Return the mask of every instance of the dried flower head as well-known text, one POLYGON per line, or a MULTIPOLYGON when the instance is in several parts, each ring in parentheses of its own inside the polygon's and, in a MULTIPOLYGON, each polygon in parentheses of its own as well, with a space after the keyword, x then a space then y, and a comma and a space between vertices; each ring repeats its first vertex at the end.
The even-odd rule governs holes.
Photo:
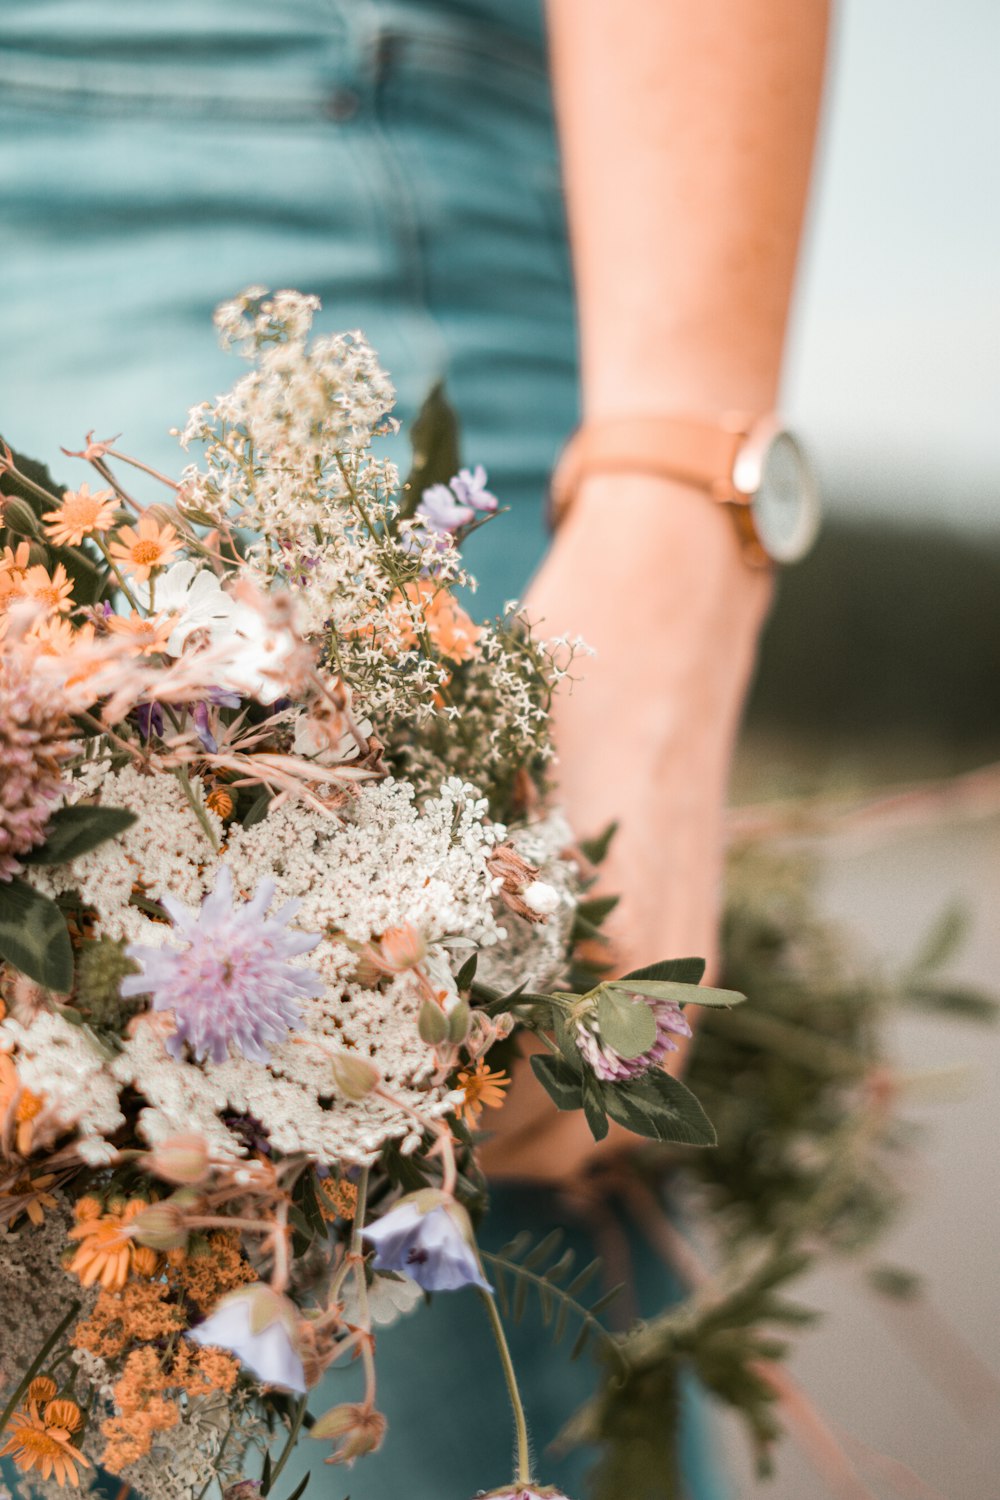
POLYGON ((17 858, 42 841, 50 814, 62 791, 61 767, 73 750, 69 740, 70 726, 60 694, 46 682, 32 675, 27 655, 8 646, 0 660, 0 880, 9 880, 20 868, 17 858))

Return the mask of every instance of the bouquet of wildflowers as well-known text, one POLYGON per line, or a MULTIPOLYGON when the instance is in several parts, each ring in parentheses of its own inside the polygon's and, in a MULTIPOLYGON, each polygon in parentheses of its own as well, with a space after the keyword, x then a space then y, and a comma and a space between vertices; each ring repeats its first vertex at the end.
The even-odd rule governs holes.
MULTIPOLYGON (((0 1162, 0 1449, 38 1492, 88 1487, 99 1466, 151 1500, 274 1494, 285 1456, 307 1426, 326 1462, 351 1462, 382 1444, 386 1425, 377 1403, 379 1309, 411 1310, 423 1292, 478 1287, 507 1366, 503 1329, 473 1230, 484 1197, 475 1139, 483 1111, 502 1105, 513 1037, 534 1033, 532 1067, 561 1109, 583 1108, 597 1138, 611 1118, 652 1139, 709 1145, 713 1131, 692 1094, 658 1065, 688 1030, 686 1003, 730 1004, 740 996, 701 988, 697 961, 667 962, 576 992, 571 953, 593 868, 547 793, 550 697, 570 671, 578 642, 536 639, 513 607, 493 624, 476 625, 462 603, 461 539, 498 509, 481 468, 402 487, 376 441, 392 428, 393 388, 359 334, 309 340, 315 299, 254 289, 217 312, 220 335, 250 362, 230 393, 193 409, 179 440, 200 454, 175 484, 103 442, 87 441, 93 480, 59 496, 7 450, 0 585, 0 1162), (310 1393, 331 1365, 354 1357, 365 1366, 364 1398, 306 1417, 310 1393), (122 483, 121 460, 164 482, 165 503, 140 503, 122 483)), ((511 1495, 538 1495, 512 1375, 519 1459, 511 1495)))

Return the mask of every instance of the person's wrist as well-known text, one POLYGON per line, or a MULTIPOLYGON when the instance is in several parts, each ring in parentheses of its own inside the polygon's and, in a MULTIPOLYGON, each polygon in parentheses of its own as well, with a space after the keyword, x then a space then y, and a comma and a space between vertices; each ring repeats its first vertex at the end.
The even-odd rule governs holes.
POLYGON ((728 592, 756 602, 754 630, 759 624, 773 589, 770 572, 748 565, 744 549, 727 508, 717 503, 702 489, 654 473, 596 474, 584 475, 555 537, 556 549, 592 553, 595 565, 628 569, 628 589, 647 586, 698 594, 706 602, 728 592))

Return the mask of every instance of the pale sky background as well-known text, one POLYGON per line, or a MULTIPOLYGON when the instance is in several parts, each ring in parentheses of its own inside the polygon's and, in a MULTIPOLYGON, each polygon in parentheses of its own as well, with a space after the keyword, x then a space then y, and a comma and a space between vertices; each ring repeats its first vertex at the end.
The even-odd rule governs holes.
POLYGON ((930 516, 1000 532, 1000 90, 1000 2, 986 0, 840 0, 826 125, 783 404, 813 449, 832 511, 889 511, 904 520, 930 516))

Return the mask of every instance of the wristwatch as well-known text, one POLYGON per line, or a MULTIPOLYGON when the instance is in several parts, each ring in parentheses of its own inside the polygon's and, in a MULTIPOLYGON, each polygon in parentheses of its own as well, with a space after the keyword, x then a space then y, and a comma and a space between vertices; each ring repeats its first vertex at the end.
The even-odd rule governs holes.
POLYGON ((631 417, 586 423, 571 437, 553 473, 550 490, 550 520, 554 528, 564 518, 583 479, 590 474, 633 473, 655 474, 703 490, 710 499, 729 507, 748 561, 757 566, 797 561, 807 553, 818 533, 820 514, 818 486, 802 445, 774 413, 754 418, 730 413, 717 424, 686 417, 631 417))

